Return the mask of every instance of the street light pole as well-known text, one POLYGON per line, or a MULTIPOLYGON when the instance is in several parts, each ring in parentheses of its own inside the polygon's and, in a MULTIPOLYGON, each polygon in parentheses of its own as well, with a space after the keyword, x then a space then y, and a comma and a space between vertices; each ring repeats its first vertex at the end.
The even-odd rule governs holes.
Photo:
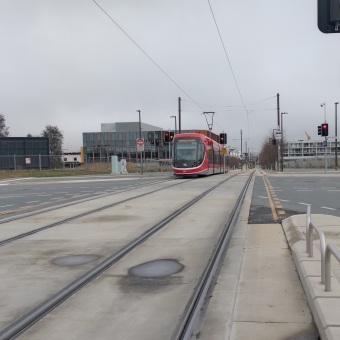
POLYGON ((337 152, 338 148, 337 141, 337 108, 338 102, 336 102, 335 105, 335 169, 336 171, 338 166, 337 159, 337 152))
MULTIPOLYGON (((136 111, 139 113, 139 138, 143 138, 141 136, 141 111, 139 110, 136 111)), ((142 151, 140 151, 140 156, 141 166, 140 170, 141 168, 141 175, 143 175, 143 166, 142 151)))
POLYGON ((283 138, 283 117, 282 115, 285 114, 289 114, 286 112, 281 112, 281 171, 283 172, 283 147, 284 143, 283 138))
POLYGON ((177 133, 177 127, 176 116, 170 116, 170 118, 174 118, 175 120, 175 136, 177 133))

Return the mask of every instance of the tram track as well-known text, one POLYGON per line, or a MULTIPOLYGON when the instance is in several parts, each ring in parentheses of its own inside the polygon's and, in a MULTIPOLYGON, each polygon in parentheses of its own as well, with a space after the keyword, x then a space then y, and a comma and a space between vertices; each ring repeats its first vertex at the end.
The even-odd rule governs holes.
MULTIPOLYGON (((71 296, 105 271, 129 253, 139 245, 146 241, 150 236, 156 233, 173 220, 200 200, 221 185, 237 175, 233 175, 222 181, 205 191, 149 229, 119 250, 91 269, 60 290, 55 294, 43 302, 39 304, 21 317, 3 329, 0 333, 0 340, 5 340, 13 339, 25 332, 29 328, 54 309, 65 301, 71 296)), ((162 190, 163 189, 158 189, 153 192, 162 190)))
POLYGON ((196 287, 187 307, 182 323, 175 337, 176 340, 189 340, 195 335, 193 333, 198 321, 200 313, 202 313, 202 307, 206 301, 209 292, 217 279, 220 265, 223 260, 232 236, 243 201, 254 173, 252 172, 239 196, 235 206, 226 224, 219 240, 216 246, 212 256, 204 271, 199 283, 196 287))
MULTIPOLYGON (((194 179, 189 180, 174 184, 167 187, 154 190, 147 193, 141 194, 121 201, 106 205, 102 207, 95 209, 79 214, 73 216, 54 223, 49 224, 45 226, 38 228, 32 230, 24 233, 19 234, 10 238, 0 241, 0 246, 4 245, 9 243, 43 231, 75 220, 113 207, 141 197, 143 197, 165 189, 185 183, 194 179)), ((46 210, 44 209, 38 212, 34 212, 31 214, 16 218, 16 216, 6 221, 6 222, 0 220, 0 224, 8 223, 17 220, 36 215, 71 206, 77 204, 90 201, 92 200, 115 195, 125 192, 144 187, 149 185, 143 185, 137 187, 122 191, 87 199, 64 205, 46 210)), ((154 182, 151 184, 156 184, 163 183, 169 181, 163 181, 159 182, 154 182)))

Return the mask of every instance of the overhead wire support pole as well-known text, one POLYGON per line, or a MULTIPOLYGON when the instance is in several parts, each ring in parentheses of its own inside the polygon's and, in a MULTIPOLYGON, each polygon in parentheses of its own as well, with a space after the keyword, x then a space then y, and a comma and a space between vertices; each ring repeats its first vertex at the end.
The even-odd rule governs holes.
MULTIPOLYGON (((280 132, 280 96, 278 92, 277 94, 277 117, 278 129, 280 132)), ((278 160, 277 165, 278 163, 277 170, 279 173, 280 171, 280 143, 277 143, 278 155, 278 160)))
POLYGON ((179 135, 181 132, 181 97, 178 97, 178 110, 179 126, 179 135))
POLYGON ((337 105, 340 103, 336 102, 335 105, 335 170, 339 169, 338 168, 337 156, 338 154, 337 132, 337 105))

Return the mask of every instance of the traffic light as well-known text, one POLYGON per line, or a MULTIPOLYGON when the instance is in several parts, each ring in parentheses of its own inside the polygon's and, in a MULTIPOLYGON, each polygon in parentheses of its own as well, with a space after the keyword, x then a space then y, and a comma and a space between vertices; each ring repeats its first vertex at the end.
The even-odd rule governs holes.
POLYGON ((272 139, 272 145, 276 145, 276 139, 272 139))
POLYGON ((318 0, 318 27, 321 32, 326 33, 340 33, 340 11, 339 0, 318 0))
POLYGON ((318 135, 321 135, 321 126, 322 125, 318 126, 318 135))
POLYGON ((219 138, 219 142, 221 145, 225 145, 227 142, 227 134, 225 133, 220 133, 219 138))
POLYGON ((170 141, 170 136, 169 132, 165 132, 164 137, 164 143, 169 143, 170 141))
POLYGON ((328 136, 328 125, 329 124, 325 123, 321 125, 322 134, 320 135, 324 136, 328 136))
POLYGON ((174 132, 170 132, 170 144, 173 140, 174 136, 174 132))

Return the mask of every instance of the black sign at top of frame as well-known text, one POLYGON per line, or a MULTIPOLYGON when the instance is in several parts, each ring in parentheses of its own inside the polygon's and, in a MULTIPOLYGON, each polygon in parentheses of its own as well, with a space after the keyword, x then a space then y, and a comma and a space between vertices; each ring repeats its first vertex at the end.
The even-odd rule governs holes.
POLYGON ((318 0, 318 27, 321 32, 326 33, 340 33, 340 0, 318 0))

